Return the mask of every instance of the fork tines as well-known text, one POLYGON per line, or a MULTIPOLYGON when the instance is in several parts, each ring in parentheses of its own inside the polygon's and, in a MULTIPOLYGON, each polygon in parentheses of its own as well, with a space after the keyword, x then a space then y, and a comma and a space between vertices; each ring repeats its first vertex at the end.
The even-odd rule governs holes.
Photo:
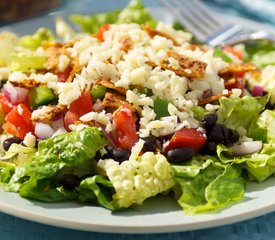
POLYGON ((177 20, 188 30, 194 35, 197 40, 213 45, 215 45, 217 41, 222 41, 235 34, 240 30, 240 26, 236 25, 228 25, 224 24, 222 20, 217 18, 208 8, 206 5, 199 0, 160 0, 165 7, 170 10, 177 20), (218 37, 218 39, 215 38, 218 37))

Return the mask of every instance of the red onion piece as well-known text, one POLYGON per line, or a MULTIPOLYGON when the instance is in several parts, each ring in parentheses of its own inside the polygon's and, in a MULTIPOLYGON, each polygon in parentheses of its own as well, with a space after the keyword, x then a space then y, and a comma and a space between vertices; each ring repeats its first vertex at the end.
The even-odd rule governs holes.
POLYGON ((117 148, 117 146, 116 141, 114 135, 110 132, 111 133, 107 133, 105 129, 105 125, 101 124, 97 122, 96 122, 95 126, 99 127, 102 131, 102 132, 107 139, 109 144, 112 148, 117 148))
POLYGON ((51 123, 52 128, 56 131, 59 129, 60 129, 64 128, 64 124, 63 115, 61 114, 57 116, 52 120, 52 125, 51 123))
POLYGON ((2 90, 4 94, 7 98, 12 104, 17 104, 24 101, 26 98, 28 94, 28 90, 24 88, 16 87, 15 87, 11 84, 5 84, 2 90))
POLYGON ((44 139, 50 138, 55 132, 51 127, 50 125, 43 123, 36 123, 35 128, 35 134, 38 138, 43 140, 44 139))
POLYGON ((254 86, 253 90, 252 91, 252 96, 263 96, 264 94, 264 88, 261 86, 254 86))

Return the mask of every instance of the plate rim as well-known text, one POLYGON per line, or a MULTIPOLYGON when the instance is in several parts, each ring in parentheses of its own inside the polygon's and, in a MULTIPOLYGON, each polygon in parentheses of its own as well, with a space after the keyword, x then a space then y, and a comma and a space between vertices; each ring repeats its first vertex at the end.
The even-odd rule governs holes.
MULTIPOLYGON (((275 202, 242 214, 234 214, 230 216, 225 216, 221 218, 212 219, 203 222, 199 221, 195 225, 194 223, 176 224, 171 224, 148 226, 144 225, 136 226, 130 225, 126 226, 110 225, 105 225, 92 223, 71 221, 60 217, 51 217, 38 212, 32 211, 27 208, 25 209, 3 202, 0 198, 0 211, 7 214, 24 219, 35 222, 63 228, 78 230, 109 233, 126 233, 135 234, 158 233, 163 233, 196 230, 222 226, 243 221, 275 211, 275 202)), ((275 28, 271 26, 262 24, 255 21, 245 19, 235 16, 229 16, 221 15, 229 20, 232 20, 239 23, 242 22, 247 26, 252 24, 256 28, 263 28, 269 31, 275 32, 275 28)), ((3 194, 15 194, 18 199, 23 199, 16 193, 6 193, 0 188, 0 196, 3 194)), ((0 27, 0 31, 10 27, 8 26, 0 27)), ((33 19, 30 21, 35 21, 38 19, 33 19)), ((51 14, 49 17, 54 18, 51 14)), ((24 23, 23 21, 19 26, 24 23)), ((45 19, 44 15, 43 19, 45 19)), ((275 177, 274 182, 275 184, 275 177)))

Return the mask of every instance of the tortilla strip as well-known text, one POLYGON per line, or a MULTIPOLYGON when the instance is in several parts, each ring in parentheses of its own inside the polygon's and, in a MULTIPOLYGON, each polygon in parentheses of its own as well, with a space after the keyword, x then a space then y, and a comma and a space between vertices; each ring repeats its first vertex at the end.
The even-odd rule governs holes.
POLYGON ((47 121, 51 120, 59 114, 64 112, 67 111, 67 106, 59 104, 58 105, 52 106, 46 106, 41 109, 40 109, 33 111, 31 118, 32 121, 39 122, 47 121))
POLYGON ((198 100, 198 105, 203 105, 214 102, 215 101, 219 99, 224 96, 228 97, 229 96, 233 93, 230 91, 226 92, 228 93, 221 93, 216 95, 201 99, 198 100))
POLYGON ((126 53, 131 49, 133 44, 132 39, 128 36, 126 36, 122 38, 121 41, 122 45, 120 49, 126 53))
POLYGON ((155 37, 157 35, 168 39, 172 41, 175 46, 180 46, 180 44, 172 37, 166 33, 159 31, 148 26, 143 26, 143 28, 151 38, 155 37))
POLYGON ((107 89, 111 89, 116 91, 122 94, 126 94, 126 89, 122 87, 118 87, 113 84, 110 79, 103 78, 99 78, 101 79, 96 80, 94 84, 95 85, 102 85, 106 87, 107 89))
POLYGON ((227 67, 223 69, 220 70, 218 74, 221 77, 225 79, 229 79, 233 77, 234 77, 234 75, 238 73, 249 72, 258 71, 258 68, 254 65, 250 63, 244 63, 238 64, 235 63, 231 64, 227 67))
POLYGON ((10 83, 13 83, 11 84, 17 87, 26 88, 34 88, 39 86, 40 84, 41 86, 41 83, 36 81, 37 80, 29 79, 25 79, 22 81, 18 82, 14 81, 10 81, 10 83))
POLYGON ((78 61, 76 59, 73 63, 72 69, 67 79, 66 78, 66 82, 72 82, 75 76, 75 74, 80 73, 82 69, 82 67, 80 66, 78 61))
POLYGON ((73 43, 68 43, 64 44, 60 43, 49 43, 47 42, 43 44, 43 47, 47 55, 47 61, 45 65, 45 66, 48 70, 55 69, 57 68, 59 61, 59 56, 63 54, 63 55, 67 55, 69 58, 69 53, 67 52, 67 48, 73 45, 71 44, 73 43))
POLYGON ((102 105, 105 108, 111 108, 116 109, 120 107, 122 105, 126 103, 127 103, 124 96, 118 93, 107 91, 103 100, 102 105))
POLYGON ((195 78, 199 79, 204 77, 207 65, 206 63, 199 60, 196 60, 186 56, 180 55, 175 52, 171 51, 168 52, 168 57, 172 57, 173 58, 177 61, 179 66, 178 69, 173 68, 170 64, 168 60, 169 59, 163 60, 161 62, 161 67, 165 69, 170 70, 174 72, 178 75, 180 76, 184 76, 190 78, 195 78))

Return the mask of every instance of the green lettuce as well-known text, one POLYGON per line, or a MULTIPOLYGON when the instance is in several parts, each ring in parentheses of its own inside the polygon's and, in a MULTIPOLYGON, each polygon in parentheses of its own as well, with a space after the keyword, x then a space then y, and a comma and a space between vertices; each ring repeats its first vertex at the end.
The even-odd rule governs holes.
POLYGON ((218 122, 223 124, 229 128, 236 130, 242 135, 246 135, 257 138, 257 140, 262 138, 262 131, 257 132, 255 131, 260 129, 255 129, 257 120, 264 109, 266 104, 268 101, 269 96, 266 96, 259 98, 249 96, 245 96, 241 98, 228 98, 224 97, 220 98, 219 103, 220 101, 220 107, 217 112, 218 118, 218 122))
POLYGON ((262 134, 264 141, 263 146, 261 150, 255 153, 242 156, 234 156, 232 152, 232 148, 227 147, 221 144, 217 146, 217 154, 220 160, 224 163, 228 163, 241 164, 247 171, 249 175, 250 180, 257 180, 258 182, 262 182, 270 176, 275 173, 275 112, 270 110, 264 110, 261 114, 253 126, 255 127, 253 131, 262 134))
POLYGON ((58 160, 65 163, 70 166, 75 166, 80 165, 84 163, 88 160, 93 158, 95 155, 97 150, 101 149, 106 143, 106 140, 99 129, 95 127, 87 127, 78 132, 74 131, 69 133, 56 136, 39 142, 38 149, 38 154, 47 160, 47 156, 53 155, 57 156, 58 160))
POLYGON ((244 193, 245 185, 241 175, 241 170, 238 166, 234 166, 230 164, 223 164, 213 157, 207 156, 199 156, 194 158, 186 164, 177 166, 177 165, 172 166, 175 172, 175 177, 177 184, 175 190, 179 205, 183 208, 186 213, 190 214, 212 210, 216 210, 242 198, 244 193))
POLYGON ((79 195, 79 202, 97 203, 102 206, 113 211, 119 209, 113 204, 112 200, 112 196, 115 192, 115 190, 111 182, 107 179, 102 176, 98 175, 95 175, 95 176, 84 179, 80 184, 79 189, 78 187, 79 195))
POLYGON ((19 44, 21 47, 33 50, 35 50, 39 47, 40 47, 43 42, 46 41, 51 41, 54 39, 53 34, 49 29, 45 28, 40 28, 32 35, 26 35, 20 38, 19 40, 19 44))
POLYGON ((149 25, 153 27, 156 25, 156 21, 152 17, 147 9, 142 4, 141 0, 132 0, 129 5, 122 9, 115 10, 107 13, 101 13, 89 16, 77 15, 71 15, 70 18, 72 22, 78 25, 86 32, 92 33, 96 33, 100 27, 105 24, 134 23, 149 25))
POLYGON ((20 71, 28 73, 32 72, 36 70, 41 70, 45 69, 45 64, 47 60, 46 56, 40 56, 36 55, 33 53, 13 53, 12 55, 11 53, 10 66, 9 64, 10 69, 12 72, 16 71, 20 71))
POLYGON ((269 110, 265 110, 260 116, 257 121, 257 126, 265 133, 266 137, 266 139, 268 142, 275 143, 275 111, 269 110))
POLYGON ((73 175, 80 179, 93 175, 97 172, 93 158, 98 150, 102 148, 105 145, 106 141, 99 129, 95 127, 87 127, 78 132, 73 132, 56 136, 40 142, 38 146, 38 150, 35 155, 23 164, 20 164, 15 170, 11 177, 5 168, 0 176, 6 184, 4 186, 5 190, 10 191, 19 192, 20 196, 45 202, 53 202, 65 200, 78 199, 78 194, 75 189, 72 189, 63 184, 60 180, 69 174, 73 175))
POLYGON ((239 164, 245 169, 246 169, 249 175, 249 180, 257 180, 258 182, 262 182, 270 176, 275 173, 275 143, 271 144, 263 144, 262 149, 258 152, 250 154, 243 156, 234 156, 232 153, 232 149, 220 144, 217 147, 217 153, 220 160, 224 163, 239 164))

